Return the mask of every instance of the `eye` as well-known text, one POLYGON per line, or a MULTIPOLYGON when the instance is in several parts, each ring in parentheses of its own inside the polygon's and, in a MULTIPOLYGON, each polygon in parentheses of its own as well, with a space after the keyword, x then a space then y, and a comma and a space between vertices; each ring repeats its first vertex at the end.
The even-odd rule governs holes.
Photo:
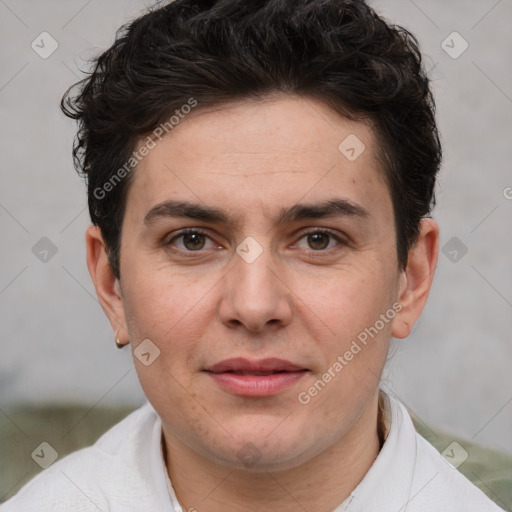
POLYGON ((307 250, 320 251, 324 251, 327 249, 332 249, 331 242, 336 241, 338 245, 343 245, 342 239, 329 231, 323 230, 315 230, 317 231, 312 231, 305 234, 298 241, 305 239, 308 246, 307 250))
MULTIPOLYGON (((165 244, 177 252, 191 253, 214 248, 215 245, 212 239, 203 230, 196 228, 188 228, 178 233, 165 244)), ((307 232, 301 237, 295 245, 300 249, 304 249, 311 252, 327 252, 341 245, 345 245, 345 242, 338 236, 326 229, 307 232), (306 241, 307 247, 301 246, 302 239, 306 241)))
POLYGON ((205 247, 207 240, 211 240, 203 231, 196 229, 188 229, 182 231, 170 240, 167 245, 172 246, 178 246, 178 249, 183 251, 190 252, 199 251, 206 248, 212 248, 210 247, 205 247), (181 244, 176 244, 175 242, 181 239, 181 244))

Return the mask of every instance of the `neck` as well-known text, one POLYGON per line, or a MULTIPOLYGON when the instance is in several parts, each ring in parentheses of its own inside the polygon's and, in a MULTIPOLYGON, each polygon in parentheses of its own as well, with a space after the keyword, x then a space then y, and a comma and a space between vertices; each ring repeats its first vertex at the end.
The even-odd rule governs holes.
POLYGON ((382 443, 382 431, 378 393, 345 435, 327 450, 302 465, 285 471, 265 472, 242 471, 219 465, 199 455, 174 437, 164 432, 164 450, 167 468, 173 487, 184 511, 219 512, 229 508, 230 512, 246 512, 250 510, 289 512, 302 509, 320 512, 330 512, 344 501, 367 473, 378 454, 382 443))

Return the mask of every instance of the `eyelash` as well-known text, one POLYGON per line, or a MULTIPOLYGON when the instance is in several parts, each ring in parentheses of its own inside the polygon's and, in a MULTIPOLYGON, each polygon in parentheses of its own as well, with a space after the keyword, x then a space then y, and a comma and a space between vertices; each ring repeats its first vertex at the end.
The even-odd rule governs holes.
MULTIPOLYGON (((301 240, 310 235, 318 233, 326 234, 337 241, 339 246, 347 245, 347 242, 345 241, 330 230, 325 228, 320 228, 310 231, 304 232, 298 240, 301 240)), ((170 249, 173 243, 173 242, 187 234, 199 234, 211 239, 207 232, 199 228, 186 228, 178 233, 165 244, 170 249)), ((185 257, 191 257, 202 252, 203 248, 196 251, 186 250, 172 248, 172 252, 184 254, 189 254, 185 257)), ((338 246, 330 249, 321 249, 317 250, 311 249, 307 251, 316 255, 322 253, 329 253, 340 248, 338 246)))

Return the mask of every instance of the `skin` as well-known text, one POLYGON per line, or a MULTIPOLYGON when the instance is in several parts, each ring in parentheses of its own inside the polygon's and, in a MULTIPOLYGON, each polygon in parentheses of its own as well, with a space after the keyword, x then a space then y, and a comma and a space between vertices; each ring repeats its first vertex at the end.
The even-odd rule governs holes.
POLYGON ((108 264, 100 229, 91 225, 86 234, 88 265, 99 299, 119 340, 135 348, 147 338, 160 349, 160 356, 147 366, 133 358, 144 393, 162 419, 167 469, 184 510, 215 511, 298 510, 330 511, 342 502, 363 478, 378 454, 377 415, 379 384, 391 337, 407 338, 426 303, 437 261, 439 230, 433 219, 422 220, 420 237, 410 252, 406 269, 398 268, 392 200, 378 158, 379 150, 371 126, 345 119, 317 99, 280 95, 257 101, 243 101, 191 112, 138 164, 128 196, 121 240, 121 281, 116 280, 108 264), (308 370, 296 383, 271 397, 240 397, 222 390, 203 369, 227 358, 240 356, 252 360, 270 357, 284 358, 308 370), (309 389, 364 330, 374 324, 395 303, 402 305, 398 314, 306 405, 299 403, 298 394, 309 389), (325 201, 334 197, 342 198, 367 210, 366 218, 350 215, 275 223, 282 208, 325 201), (170 199, 193 202, 224 210, 231 222, 210 222, 186 218, 156 217, 148 228, 143 217, 156 205, 170 199), (337 148, 350 133, 364 142, 366 150, 351 162, 337 148), (249 264, 235 250, 247 236, 252 236, 263 249, 259 257, 249 264), (176 238, 182 228, 202 228, 207 236, 176 238), (237 456, 243 448, 256 454, 250 467, 237 456), (333 235, 316 238, 307 235, 314 230, 333 235))

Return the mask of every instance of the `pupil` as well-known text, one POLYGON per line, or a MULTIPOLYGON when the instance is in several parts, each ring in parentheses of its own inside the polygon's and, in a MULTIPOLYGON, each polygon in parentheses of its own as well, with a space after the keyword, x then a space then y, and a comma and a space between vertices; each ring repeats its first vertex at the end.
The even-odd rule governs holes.
POLYGON ((190 248, 195 249, 200 249, 204 245, 204 241, 203 240, 201 244, 200 236, 201 238, 203 235, 196 233, 193 233, 189 234, 185 234, 184 236, 184 240, 185 246, 187 246, 190 250, 190 248), (190 247, 188 244, 189 240, 191 242, 190 247))
POLYGON ((328 235, 327 235, 323 233, 315 233, 311 235, 310 236, 310 240, 313 240, 312 244, 313 246, 319 242, 321 247, 314 247, 312 248, 321 249, 326 248, 328 244, 328 235), (321 241, 323 237, 324 242, 327 242, 327 243, 322 244, 321 241))

